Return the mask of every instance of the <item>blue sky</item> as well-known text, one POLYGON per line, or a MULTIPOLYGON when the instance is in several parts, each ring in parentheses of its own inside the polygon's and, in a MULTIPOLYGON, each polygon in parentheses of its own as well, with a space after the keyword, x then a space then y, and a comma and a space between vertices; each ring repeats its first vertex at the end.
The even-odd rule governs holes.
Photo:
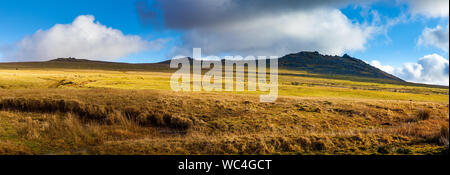
MULTIPOLYGON (((0 1, 0 35, 0 46, 10 45, 19 41, 25 36, 34 34, 37 30, 41 29, 45 30, 50 28, 56 24, 70 24, 78 15, 92 15, 102 24, 120 30, 125 34, 129 34, 138 35, 145 39, 151 39, 155 37, 169 35, 163 32, 156 32, 150 27, 141 25, 136 9, 136 1, 110 0, 70 0, 66 1, 50 0, 34 1, 36 0, 18 0, 16 1, 0 1)), ((153 52, 147 51, 143 51, 139 53, 135 53, 118 60, 125 62, 146 62, 157 61, 165 58, 164 51, 153 52)))
MULTIPOLYGON (((111 41, 123 42, 122 45, 109 44, 97 50, 105 50, 114 48, 109 56, 101 59, 95 51, 87 51, 83 56, 92 59, 99 59, 133 63, 162 61, 170 58, 176 54, 189 54, 193 47, 202 47, 206 54, 240 54, 244 56, 251 54, 270 54, 282 56, 291 52, 298 52, 304 50, 317 50, 326 54, 339 54, 347 53, 370 63, 375 60, 380 63, 379 67, 388 66, 387 72, 408 77, 404 63, 416 63, 425 56, 435 54, 447 60, 446 76, 448 75, 448 0, 438 0, 440 3, 428 3, 429 1, 412 0, 380 1, 375 0, 357 4, 349 2, 336 3, 304 1, 294 4, 290 1, 278 1, 276 5, 269 1, 246 1, 250 3, 237 3, 233 0, 191 1, 176 0, 170 1, 98 0, 68 0, 64 1, 52 0, 17 0, 13 1, 0 1, 0 61, 27 61, 34 60, 41 61, 53 56, 67 55, 71 52, 62 52, 61 44, 56 44, 54 54, 35 51, 44 47, 40 45, 54 41, 45 37, 54 36, 51 29, 57 24, 70 24, 81 15, 91 15, 94 19, 91 25, 98 28, 95 32, 107 32, 101 26, 114 29, 122 33, 113 32, 103 36, 115 35, 111 41), (426 28, 436 29, 439 25, 447 38, 438 38, 439 44, 436 40, 419 42, 426 28), (227 1, 238 4, 242 11, 249 11, 238 15, 211 14, 219 10, 209 10, 209 8, 223 9, 229 13, 236 13, 236 9, 219 4, 227 1), (336 36, 331 29, 316 27, 325 23, 336 27, 336 36), (318 33, 316 37, 308 38, 308 33, 317 29, 326 33, 318 33), (271 30, 256 30, 258 26, 273 26, 271 30), (284 24, 284 19, 292 20, 300 25, 284 24), (122 51, 116 49, 130 45, 129 49, 122 51), (314 40, 325 40, 331 38, 328 44, 314 40), (145 9, 146 16, 139 12, 139 8, 145 9), (32 58, 32 55, 41 55, 46 58, 32 58), (252 24, 255 28, 246 28, 245 24, 252 24), (243 26, 241 30, 228 26, 243 26), (273 24, 286 25, 286 29, 281 27, 273 24), (37 34, 37 30, 42 30, 44 34, 37 34), (192 22, 195 26, 187 24, 186 21, 192 22), (442 49, 442 44, 446 45, 447 49, 442 49), (311 25, 310 27, 301 26, 302 24, 311 25), (347 32, 338 32, 341 28, 347 32), (447 4, 442 10, 442 4, 447 4), (211 5, 216 1, 218 5, 211 5), (267 20, 267 24, 260 23, 267 20), (261 36, 255 35, 261 32, 261 36), (140 38, 129 38, 135 36, 140 38)), ((89 45, 89 49, 97 49, 94 43, 82 43, 78 45, 89 45)), ((74 32, 73 25, 60 30, 74 32)), ((91 18, 84 18, 79 20, 88 23, 91 18)), ((72 49, 78 51, 84 51, 85 47, 72 49)), ((65 36, 64 40, 71 40, 70 36, 65 36)), ((445 82, 436 84, 449 84, 445 82)), ((79 35, 76 33, 67 35, 79 35)), ((100 41, 108 40, 104 38, 100 41)))
MULTIPOLYGON (((409 19, 409 21, 400 23, 389 28, 386 35, 382 34, 376 36, 368 42, 367 49, 349 54, 366 61, 377 60, 393 66, 399 66, 406 62, 413 62, 425 55, 433 53, 437 53, 448 59, 448 52, 432 47, 421 47, 417 46, 417 41, 425 27, 434 27, 438 25, 444 26, 448 24, 448 17, 444 18, 428 18, 421 16, 417 16, 413 19, 409 19)), ((406 11, 407 9, 406 5, 400 6, 400 7, 390 4, 386 5, 386 3, 379 3, 370 7, 374 10, 378 11, 381 15, 385 15, 385 18, 395 18, 401 15, 402 11, 406 11)), ((348 18, 361 21, 360 12, 359 10, 352 7, 348 7, 341 10, 347 15, 348 18)))

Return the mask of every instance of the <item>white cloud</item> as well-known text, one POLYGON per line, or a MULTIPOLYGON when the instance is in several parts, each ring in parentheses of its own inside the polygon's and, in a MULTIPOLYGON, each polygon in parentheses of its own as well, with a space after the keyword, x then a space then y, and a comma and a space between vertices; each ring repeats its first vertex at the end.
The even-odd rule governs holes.
POLYGON ((128 56, 130 54, 135 53, 154 47, 158 47, 165 40, 156 40, 152 42, 145 41, 138 36, 132 35, 125 35, 119 30, 107 27, 95 21, 94 16, 88 15, 78 16, 71 24, 58 24, 47 30, 40 30, 30 36, 27 36, 17 43, 15 51, 6 56, 13 58, 14 61, 47 60, 62 57, 72 57, 99 60, 112 60, 128 56))
POLYGON ((410 12, 415 15, 419 14, 423 15, 427 17, 437 18, 438 17, 448 17, 449 13, 449 0, 402 0, 405 1, 409 4, 410 12))
POLYGON ((392 74, 394 73, 395 68, 389 65, 382 65, 379 61, 375 60, 374 60, 370 62, 371 65, 385 72, 392 74))
POLYGON ((428 27, 424 29, 417 43, 420 46, 432 46, 448 52, 449 44, 449 24, 448 26, 444 28, 439 25, 434 28, 428 28, 428 27))
POLYGON ((406 63, 399 67, 395 68, 391 66, 387 65, 382 65, 377 61, 372 61, 371 65, 401 78, 408 81, 419 83, 433 84, 444 85, 449 85, 449 61, 441 56, 437 54, 430 54, 432 55, 427 55, 419 59, 417 63, 406 63))
POLYGON ((368 25, 353 23, 343 14, 338 9, 322 8, 321 9, 307 10, 280 14, 268 16, 261 16, 246 20, 236 20, 221 24, 216 24, 209 26, 187 29, 182 38, 184 42, 183 48, 175 49, 176 54, 189 54, 189 50, 195 47, 201 47, 204 54, 211 54, 232 53, 246 55, 277 55, 281 56, 288 53, 292 53, 304 50, 312 50, 327 54, 340 55, 347 51, 364 50, 367 40, 376 32, 376 28, 368 25))
POLYGON ((255 55, 283 55, 306 50, 319 51, 326 54, 342 54, 347 51, 364 50, 367 42, 373 34, 382 30, 370 24, 362 24, 349 20, 338 8, 347 6, 349 4, 368 4, 376 0, 366 0, 362 1, 352 0, 319 0, 315 1, 303 0, 281 0, 277 1, 269 0, 199 0, 195 1, 175 0, 170 1, 156 0, 156 3, 147 7, 143 4, 138 4, 139 13, 142 21, 146 22, 156 21, 156 12, 150 9, 159 7, 161 11, 160 15, 164 20, 165 27, 183 32, 181 46, 173 50, 173 55, 190 55, 193 47, 200 47, 205 54, 213 54, 217 55, 226 54, 255 55))

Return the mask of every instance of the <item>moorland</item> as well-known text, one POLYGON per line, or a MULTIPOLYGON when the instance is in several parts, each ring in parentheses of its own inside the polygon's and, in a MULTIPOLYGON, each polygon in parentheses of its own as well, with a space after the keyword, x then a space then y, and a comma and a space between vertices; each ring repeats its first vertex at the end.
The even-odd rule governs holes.
POLYGON ((447 86, 440 86, 409 83, 370 67, 356 65, 352 74, 329 71, 335 68, 323 66, 319 69, 314 69, 306 64, 291 65, 281 64, 279 72, 279 97, 275 103, 259 103, 259 95, 265 92, 175 92, 170 89, 170 77, 175 70, 169 69, 168 64, 163 63, 151 64, 136 64, 116 63, 71 59, 59 59, 46 62, 10 63, 0 63, 0 154, 43 154, 48 155, 71 154, 143 154, 147 155, 224 154, 308 154, 317 155, 356 154, 360 155, 373 154, 448 154, 449 122, 449 90, 447 86), (301 70, 298 65, 307 65, 301 70), (358 69, 367 70, 359 74, 358 69), (362 76, 366 74, 374 76, 362 76))

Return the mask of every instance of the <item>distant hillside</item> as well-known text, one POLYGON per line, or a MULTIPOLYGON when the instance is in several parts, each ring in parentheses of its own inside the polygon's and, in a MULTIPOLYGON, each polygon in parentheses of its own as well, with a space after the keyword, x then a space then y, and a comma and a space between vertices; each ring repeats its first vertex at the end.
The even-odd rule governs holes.
POLYGON ((366 63, 362 60, 351 57, 346 54, 342 57, 338 56, 334 56, 322 55, 317 52, 300 52, 295 54, 290 54, 280 58, 279 61, 279 67, 287 69, 296 70, 306 71, 312 73, 328 74, 345 75, 349 75, 353 76, 373 78, 394 80, 399 81, 404 81, 397 77, 387 73, 366 63))
POLYGON ((52 60, 48 61, 51 62, 92 62, 94 61, 83 59, 79 59, 68 57, 70 58, 59 58, 52 60))
MULTIPOLYGON (((346 54, 342 57, 338 56, 333 56, 323 55, 317 52, 298 52, 300 53, 286 55, 280 58, 278 63, 280 69, 284 69, 302 71, 306 71, 310 73, 315 73, 329 75, 346 75, 360 77, 382 79, 392 80, 397 81, 404 82, 403 80, 393 75, 387 73, 381 70, 370 65, 359 59, 351 57, 346 54)), ((170 64, 170 60, 158 63, 159 64, 170 64)))
MULTIPOLYGON (((359 77, 383 79, 399 81, 404 82, 401 79, 380 70, 368 64, 361 60, 345 55, 341 57, 339 56, 332 56, 322 55, 317 52, 300 52, 295 54, 290 54, 283 57, 279 58, 279 65, 280 69, 285 69, 302 71, 306 71, 310 73, 315 73, 327 75, 346 75, 359 77)), ((170 62, 170 60, 158 63, 136 64, 120 63, 100 61, 93 61, 84 59, 68 58, 59 58, 45 62, 10 63, 3 63, 20 68, 32 67, 65 68, 84 68, 91 69, 124 70, 145 70, 168 69, 170 62)))
POLYGON ((0 69, 38 69, 45 68, 79 69, 105 70, 120 71, 161 71, 165 72, 167 71, 171 71, 167 65, 155 64, 150 63, 140 64, 120 63, 116 62, 96 61, 84 59, 68 58, 58 58, 53 60, 42 62, 18 62, 4 63, 0 63, 0 69))
MULTIPOLYGON (((301 52, 294 54, 290 54, 283 57, 279 58, 279 65, 280 69, 294 70, 299 71, 305 71, 313 74, 299 74, 293 73, 297 76, 304 76, 320 78, 327 78, 357 81, 398 84, 410 86, 417 86, 443 88, 448 88, 448 86, 430 85, 406 82, 401 79, 380 70, 368 64, 361 60, 345 55, 341 57, 339 56, 332 56, 322 55, 317 52, 301 52)), ((158 63, 148 63, 138 64, 122 63, 99 61, 95 61, 83 59, 67 58, 58 58, 56 59, 44 62, 26 62, 0 63, 0 69, 10 69, 14 70, 25 69, 40 69, 44 68, 67 69, 83 69, 100 70, 123 71, 147 71, 172 72, 176 70, 169 68, 170 60, 158 63)), ((279 73, 283 75, 288 73, 279 73)))

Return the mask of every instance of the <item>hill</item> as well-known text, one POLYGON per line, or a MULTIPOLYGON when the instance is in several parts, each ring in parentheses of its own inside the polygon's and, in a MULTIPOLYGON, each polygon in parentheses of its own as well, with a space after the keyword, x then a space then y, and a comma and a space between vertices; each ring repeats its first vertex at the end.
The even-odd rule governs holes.
MULTIPOLYGON (((314 73, 330 75, 344 75, 362 77, 392 80, 396 81, 403 82, 405 81, 393 75, 387 73, 377 68, 372 66, 361 60, 350 56, 346 54, 343 56, 335 56, 323 55, 318 52, 308 52, 304 51, 297 53, 293 54, 289 54, 280 58, 278 62, 279 68, 284 69, 299 71, 305 71, 310 73, 314 73)), ((158 63, 159 64, 170 64, 170 60, 158 63)))
POLYGON ((23 69, 40 69, 44 68, 59 69, 75 69, 100 70, 123 71, 156 71, 165 72, 170 71, 168 65, 164 65, 151 63, 139 64, 123 63, 115 62, 97 61, 84 59, 68 58, 58 58, 53 60, 42 62, 18 62, 0 63, 0 69, 14 69, 18 70, 23 69))
POLYGON ((312 73, 328 74, 347 75, 383 79, 394 80, 403 82, 403 80, 397 77, 387 73, 381 70, 370 65, 359 59, 351 57, 346 54, 342 57, 336 56, 323 55, 317 52, 301 52, 294 54, 290 54, 280 58, 279 61, 279 67, 294 70, 299 70, 306 71, 312 73))
MULTIPOLYGON (((370 78, 393 80, 401 82, 405 82, 403 80, 380 70, 370 65, 359 59, 351 57, 347 55, 341 56, 333 56, 323 55, 317 52, 301 52, 294 54, 289 54, 280 58, 279 59, 279 67, 282 69, 301 71, 305 71, 309 73, 315 73, 329 75, 345 75, 370 78)), ((158 63, 131 64, 127 63, 122 63, 99 61, 94 61, 85 59, 67 58, 59 58, 45 62, 4 63, 19 68, 39 67, 40 65, 51 68, 83 68, 90 69, 123 70, 154 70, 157 68, 167 69, 170 62, 170 60, 158 63)), ((0 68, 5 67, 0 64, 0 68)))
MULTIPOLYGON (((411 86, 438 88, 448 88, 448 86, 432 85, 407 82, 393 75, 387 73, 366 63, 360 59, 354 58, 346 54, 343 56, 335 56, 323 55, 317 52, 298 52, 300 53, 289 54, 280 58, 279 59, 279 68, 282 70, 288 70, 280 72, 279 75, 299 76, 315 78, 322 78, 365 82, 384 83, 411 86), (301 71, 305 71, 305 74, 300 74, 296 73, 292 74, 288 71, 291 70, 295 72, 301 71)), ((124 63, 100 61, 96 61, 84 59, 68 58, 59 58, 44 62, 22 62, 0 63, 0 69, 39 69, 43 68, 66 69, 108 70, 113 71, 130 71, 159 72, 173 72, 174 70, 169 68, 170 60, 157 63, 142 63, 138 64, 124 63)))

